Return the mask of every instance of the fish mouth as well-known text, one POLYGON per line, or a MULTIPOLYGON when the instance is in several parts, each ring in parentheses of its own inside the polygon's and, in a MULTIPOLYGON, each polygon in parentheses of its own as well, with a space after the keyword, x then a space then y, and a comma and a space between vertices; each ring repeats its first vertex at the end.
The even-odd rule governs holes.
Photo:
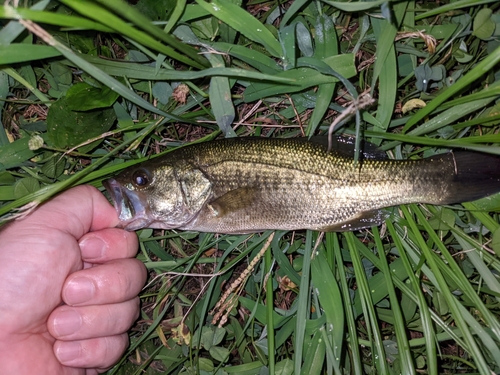
POLYGON ((104 186, 109 194, 118 215, 120 222, 117 226, 128 231, 133 231, 147 227, 154 221, 150 217, 149 210, 137 192, 124 188, 117 180, 110 178, 102 182, 104 186))

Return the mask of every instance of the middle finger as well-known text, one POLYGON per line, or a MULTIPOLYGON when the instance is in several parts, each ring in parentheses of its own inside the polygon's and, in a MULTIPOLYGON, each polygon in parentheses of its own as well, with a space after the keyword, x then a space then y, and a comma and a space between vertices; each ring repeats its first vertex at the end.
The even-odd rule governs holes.
POLYGON ((64 284, 62 292, 63 301, 68 305, 74 306, 93 305, 99 305, 117 303, 129 300, 138 295, 146 280, 147 273, 143 263, 136 259, 117 259, 100 265, 75 272, 68 276, 64 284))

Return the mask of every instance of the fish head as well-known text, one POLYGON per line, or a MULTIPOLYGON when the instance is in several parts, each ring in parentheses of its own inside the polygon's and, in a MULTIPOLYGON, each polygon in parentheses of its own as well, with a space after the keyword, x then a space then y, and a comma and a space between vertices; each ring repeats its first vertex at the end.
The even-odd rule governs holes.
MULTIPOLYGON (((184 191, 191 186, 182 179, 186 172, 179 171, 177 166, 167 164, 151 167, 146 164, 141 164, 127 169, 115 177, 103 181, 103 185, 107 190, 113 202, 120 221, 119 226, 130 231, 146 228, 171 229, 181 227, 192 219, 200 205, 193 205, 192 192, 184 191)), ((194 176, 194 182, 196 186, 206 186, 198 189, 204 196, 198 198, 204 202, 207 195, 208 186, 194 176)), ((193 179, 193 173, 188 171, 188 175, 193 179)))

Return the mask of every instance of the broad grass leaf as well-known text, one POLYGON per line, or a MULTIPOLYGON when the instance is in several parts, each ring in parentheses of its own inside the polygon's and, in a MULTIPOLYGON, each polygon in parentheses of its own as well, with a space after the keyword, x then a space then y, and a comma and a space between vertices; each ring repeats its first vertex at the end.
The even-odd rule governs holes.
POLYGON ((468 52, 468 46, 463 42, 465 41, 461 41, 458 49, 454 50, 452 54, 455 59, 460 63, 465 64, 471 61, 474 57, 474 56, 469 53, 468 52))
POLYGON ((11 44, 9 45, 0 45, 0 65, 5 65, 23 62, 49 58, 59 56, 62 54, 54 48, 50 46, 39 45, 21 44, 11 44))
POLYGON ((225 329, 216 327, 208 327, 204 326, 202 329, 201 341, 201 345, 207 350, 208 350, 222 342, 223 339, 226 333, 225 329))
POLYGON ((493 13, 490 8, 482 8, 477 14, 474 19, 473 24, 473 35, 477 36, 478 38, 483 40, 487 40, 493 36, 496 27, 495 23, 491 17, 493 13))
POLYGON ((157 82, 153 85, 152 92, 153 96, 161 103, 163 104, 167 104, 172 95, 173 91, 173 90, 170 84, 166 82, 157 82))
MULTIPOLYGON (((213 363, 210 359, 201 357, 197 359, 197 364, 198 364, 197 368, 198 370, 207 372, 211 373, 213 372, 215 367, 213 363)), ((196 373, 195 369, 191 369, 191 371, 186 372, 190 374, 194 374, 196 373)))
POLYGON ((292 69, 296 67, 296 60, 297 56, 296 47, 296 24, 292 24, 284 27, 279 31, 279 37, 282 48, 284 53, 283 60, 283 69, 286 70, 292 69))
POLYGON ((157 21, 164 21, 168 19, 167 14, 169 10, 175 6, 175 0, 139 0, 135 6, 136 9, 146 16, 152 20, 157 21))
POLYGON ((439 214, 433 217, 429 220, 429 224, 433 230, 446 231, 454 225, 456 218, 456 214, 451 210, 446 208, 442 208, 444 209, 439 210, 439 214))
MULTIPOLYGON (((332 20, 327 16, 323 14, 317 18, 315 26, 315 44, 314 57, 320 59, 324 59, 338 54, 338 42, 335 27, 332 20)), ((313 135, 320 124, 331 103, 335 89, 335 83, 319 85, 316 95, 315 107, 306 130, 306 134, 309 136, 313 135)))
MULTIPOLYGON (((104 109, 91 110, 84 112, 71 111, 70 107, 74 107, 75 103, 64 97, 55 102, 51 107, 47 117, 47 131, 48 139, 53 146, 62 149, 71 148, 100 135, 110 129, 117 118, 112 108, 104 109)), ((97 141, 90 144, 79 147, 79 152, 87 152, 97 146, 100 141, 97 141)))
POLYGON ((314 58, 322 59, 339 54, 338 53, 338 40, 337 35, 334 24, 330 17, 324 14, 323 14, 317 18, 314 31, 315 35, 314 58))
POLYGON ((51 158, 43 165, 41 170, 44 175, 52 179, 59 177, 64 171, 65 167, 65 160, 60 158, 57 154, 55 156, 51 158))
POLYGON ((303 22, 297 22, 296 27, 296 32, 297 44, 304 57, 305 56, 311 57, 313 54, 313 44, 311 35, 309 29, 304 25, 305 21, 303 22))
POLYGON ((9 185, 11 186, 0 186, 0 201, 6 201, 15 200, 16 198, 15 190, 13 185, 9 185))
MULTIPOLYGON (((235 137, 236 135, 231 126, 236 114, 232 100, 231 93, 231 88, 229 80, 227 77, 216 76, 211 78, 209 90, 209 96, 214 116, 219 127, 226 137, 235 137)), ((214 67, 224 67, 224 62, 221 56, 214 54, 208 54, 208 59, 214 67)))
MULTIPOLYGON (((41 152, 37 150, 31 150, 29 147, 30 137, 26 137, 14 141, 0 147, 0 171, 7 169, 14 168, 21 165, 28 160, 32 158, 41 152)), ((43 139, 47 139, 46 133, 42 137, 43 139)))
POLYGON ((53 80, 54 78, 57 83, 57 84, 61 84, 67 86, 71 85, 73 81, 73 73, 71 69, 65 65, 57 61, 50 63, 50 70, 52 74, 53 80))
MULTIPOLYGON (((266 311, 266 307, 259 303, 255 306, 256 302, 248 298, 240 296, 238 299, 242 306, 253 312, 254 308, 256 312, 255 317, 258 321, 264 325, 267 324, 266 311)), ((287 319, 278 313, 274 312, 273 317, 275 327, 281 326, 287 319)))
POLYGON ((318 298, 321 303, 327 322, 326 327, 328 336, 332 335, 332 345, 334 349, 335 358, 340 358, 344 339, 344 316, 343 311, 340 307, 342 306, 342 297, 336 280, 323 253, 319 252, 311 261, 311 274, 314 287, 317 291, 318 298))
POLYGON ((4 172, 0 172, 0 185, 10 185, 14 183, 15 182, 15 178, 12 175, 12 174, 6 171, 2 171, 4 172))
POLYGON ((499 193, 474 201, 474 203, 475 207, 480 210, 486 212, 496 212, 500 211, 500 193, 499 193))
POLYGON ((209 350, 210 355, 216 360, 220 362, 224 362, 228 358, 229 354, 230 353, 228 349, 223 347, 217 346, 212 346, 209 350))
POLYGON ((293 362, 291 359, 287 358, 283 360, 277 363, 276 362, 275 371, 275 375, 292 375, 294 372, 293 366, 293 362))
POLYGON ((314 334, 308 345, 307 349, 304 354, 304 358, 305 358, 301 373, 301 375, 317 375, 321 374, 321 373, 325 359, 326 348, 325 343, 323 339, 321 330, 317 330, 314 334))
POLYGON ((446 41, 453 36, 459 27, 460 26, 454 23, 449 24, 435 25, 418 25, 418 29, 422 31, 426 34, 428 34, 439 40, 444 40, 446 41))
POLYGON ((78 83, 74 85, 67 91, 66 96, 67 101, 70 110, 77 111, 82 111, 95 110, 95 109, 111 107, 119 96, 120 95, 106 86, 101 88, 92 86, 86 83, 78 83))
POLYGON ((36 178, 32 177, 27 177, 19 180, 15 183, 14 188, 14 194, 16 198, 16 199, 22 197, 26 195, 34 192, 40 189, 40 184, 36 178))

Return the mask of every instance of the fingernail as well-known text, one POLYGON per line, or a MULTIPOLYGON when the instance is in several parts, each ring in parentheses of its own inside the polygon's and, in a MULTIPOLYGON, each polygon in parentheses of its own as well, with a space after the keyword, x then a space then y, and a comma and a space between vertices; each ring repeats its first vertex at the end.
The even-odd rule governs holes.
POLYGON ((69 282, 66 287, 64 293, 65 298, 65 302, 69 305, 73 305, 83 303, 89 301, 94 296, 95 292, 95 287, 93 282, 89 279, 85 277, 77 277, 69 282))
POLYGON ((97 259, 102 258, 106 245, 104 241, 97 237, 87 237, 81 241, 79 245, 82 253, 85 259, 97 259))
POLYGON ((71 309, 57 313, 57 314, 53 321, 55 333, 59 336, 57 337, 66 336, 74 333, 80 329, 82 325, 82 318, 80 314, 75 311, 76 310, 71 309))
POLYGON ((77 342, 73 342, 69 341, 63 343, 57 347, 55 352, 56 356, 61 363, 68 363, 73 361, 81 356, 81 345, 77 342))

